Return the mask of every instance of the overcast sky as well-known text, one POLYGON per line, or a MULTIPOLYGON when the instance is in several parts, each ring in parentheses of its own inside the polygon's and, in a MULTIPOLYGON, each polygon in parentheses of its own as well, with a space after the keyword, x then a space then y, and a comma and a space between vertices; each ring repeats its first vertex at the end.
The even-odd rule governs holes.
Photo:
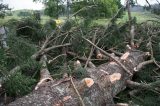
MULTIPOLYGON (((44 8, 43 4, 39 3, 34 3, 33 0, 0 0, 1 1, 3 1, 3 3, 9 4, 10 9, 11 8, 13 8, 13 10, 25 9, 29 9, 38 10, 44 8)), ((138 2, 138 4, 142 5, 146 5, 148 4, 144 1, 146 0, 137 0, 138 2)), ((147 0, 152 4, 157 3, 156 0, 147 0)), ((122 4, 124 4, 125 0, 121 0, 122 4)), ((158 0, 159 1, 160 3, 160 0, 158 0)))
POLYGON ((3 3, 9 4, 9 7, 12 8, 14 9, 12 10, 26 9, 28 9, 39 10, 43 8, 43 4, 41 3, 36 3, 32 1, 34 0, 3 0, 3 3))

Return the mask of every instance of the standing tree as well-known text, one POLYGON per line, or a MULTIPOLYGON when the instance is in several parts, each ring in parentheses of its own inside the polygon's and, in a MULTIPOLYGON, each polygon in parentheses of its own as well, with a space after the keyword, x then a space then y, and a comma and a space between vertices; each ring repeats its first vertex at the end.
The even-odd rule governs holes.
POLYGON ((63 0, 41 0, 43 1, 39 0, 32 0, 34 1, 38 1, 42 2, 45 6, 45 14, 51 17, 56 17, 58 19, 60 12, 61 14, 64 10, 63 2, 64 4, 63 0))
MULTIPOLYGON (((33 0, 35 1, 39 1, 43 3, 44 3, 45 7, 45 13, 50 16, 53 17, 59 18, 58 17, 58 15, 63 12, 64 12, 64 8, 66 4, 67 6, 67 13, 68 15, 70 8, 73 14, 74 13, 80 10, 81 10, 77 15, 84 17, 93 17, 91 18, 100 17, 112 17, 117 10, 122 6, 120 0, 79 0, 81 1, 73 0, 33 0), (87 8, 88 7, 90 8, 87 8)), ((121 13, 120 15, 122 15, 121 13)))
POLYGON ((120 0, 89 0, 91 1, 86 0, 83 0, 79 1, 74 1, 72 4, 72 11, 75 12, 79 10, 84 7, 90 6, 94 6, 91 8, 84 9, 84 11, 79 12, 79 14, 77 15, 85 17, 87 16, 88 17, 109 17, 113 16, 113 15, 121 6, 120 0))
POLYGON ((0 18, 4 18, 5 16, 6 10, 10 10, 10 9, 7 4, 0 3, 0 18))

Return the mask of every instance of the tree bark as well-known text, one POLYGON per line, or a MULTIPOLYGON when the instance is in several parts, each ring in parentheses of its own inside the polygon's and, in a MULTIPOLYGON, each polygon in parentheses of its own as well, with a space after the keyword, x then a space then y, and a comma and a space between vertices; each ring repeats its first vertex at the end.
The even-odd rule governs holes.
MULTIPOLYGON (((98 67, 94 68, 87 68, 87 72, 88 78, 85 78, 81 80, 77 79, 73 79, 74 84, 80 95, 82 99, 85 106, 114 106, 114 103, 113 98, 120 92, 125 89, 127 84, 127 80, 131 80, 132 76, 129 75, 120 65, 113 61, 103 64, 98 67), (93 79, 92 84, 90 85, 84 86, 84 82, 82 85, 82 82, 86 79, 93 79)), ((9 106, 78 106, 82 105, 80 99, 72 85, 72 81, 68 78, 64 78, 56 81, 55 80, 48 82, 47 82, 42 86, 35 90, 31 93, 21 98, 20 98, 13 102, 8 105, 9 106)), ((144 52, 136 51, 129 51, 125 53, 119 58, 119 60, 130 72, 134 74, 134 68, 138 66, 140 63, 144 62, 145 53, 144 52)), ((90 82, 85 81, 88 83, 90 82)))

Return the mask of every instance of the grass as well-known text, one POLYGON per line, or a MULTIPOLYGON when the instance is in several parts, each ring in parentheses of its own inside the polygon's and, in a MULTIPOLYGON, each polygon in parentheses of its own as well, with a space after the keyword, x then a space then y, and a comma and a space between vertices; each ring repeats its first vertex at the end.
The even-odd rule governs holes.
MULTIPOLYGON (((136 17, 137 19, 137 23, 139 23, 143 22, 147 20, 159 20, 153 17, 157 16, 153 14, 152 14, 149 12, 133 12, 131 13, 132 17, 136 17)), ((110 19, 103 18, 101 19, 93 20, 93 25, 97 24, 98 25, 105 25, 103 26, 107 25, 110 20, 110 19)), ((0 25, 2 25, 8 21, 8 20, 13 19, 21 19, 21 17, 18 17, 16 14, 12 16, 7 16, 3 19, 0 19, 0 25)), ((126 23, 124 22, 128 21, 128 17, 127 12, 126 12, 123 17, 118 19, 117 23, 126 23)), ((48 16, 42 16, 41 19, 41 23, 44 24, 49 20, 52 19, 48 16)), ((63 16, 64 17, 60 17, 59 19, 64 20, 67 18, 63 16)))
MULTIPOLYGON (((137 23, 141 23, 148 20, 159 20, 154 17, 157 15, 152 14, 149 12, 132 12, 131 15, 132 17, 136 17, 137 19, 137 23)), ((129 21, 128 20, 128 16, 126 12, 122 19, 118 19, 118 21, 123 22, 129 21)))
MULTIPOLYGON (((13 19, 17 19, 18 20, 24 17, 19 17, 15 15, 13 16, 7 16, 3 19, 0 18, 0 25, 4 25, 7 21, 8 23, 8 20, 13 19)), ((50 19, 52 19, 48 16, 42 16, 41 19, 41 23, 43 24, 47 23, 45 22, 49 20, 50 19)))
MULTIPOLYGON (((146 21, 149 20, 159 20, 154 17, 157 15, 152 14, 149 12, 133 12, 131 13, 132 17, 136 17, 137 21, 137 23, 141 23, 146 21)), ((111 19, 96 19, 98 20, 93 20, 93 24, 104 25, 104 26, 107 25, 110 20, 111 19)), ((123 16, 123 17, 118 19, 117 23, 124 23, 129 20, 128 19, 127 11, 123 16)))

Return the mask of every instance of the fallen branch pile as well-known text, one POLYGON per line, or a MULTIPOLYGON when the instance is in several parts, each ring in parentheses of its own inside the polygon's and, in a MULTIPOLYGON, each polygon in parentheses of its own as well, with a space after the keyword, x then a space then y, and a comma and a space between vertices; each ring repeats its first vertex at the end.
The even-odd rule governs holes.
MULTIPOLYGON (((17 99, 13 102, 7 105, 10 106, 65 106, 107 106, 124 106, 121 104, 115 104, 113 98, 127 87, 133 88, 138 87, 134 92, 138 92, 143 89, 147 89, 159 94, 160 90, 156 85, 160 84, 158 80, 152 83, 146 84, 136 82, 132 81, 133 76, 139 71, 143 71, 143 67, 149 64, 155 64, 159 70, 160 66, 159 63, 156 59, 153 45, 155 44, 154 39, 159 36, 160 29, 157 29, 156 31, 146 24, 142 23, 141 25, 132 24, 132 18, 133 17, 129 16, 129 21, 120 27, 116 26, 113 20, 117 17, 115 16, 111 20, 110 24, 107 28, 101 27, 95 27, 88 29, 84 30, 80 27, 76 27, 72 28, 68 31, 64 32, 59 29, 55 29, 51 34, 47 36, 44 42, 40 44, 39 50, 32 55, 29 56, 30 59, 38 61, 41 65, 40 73, 40 77, 39 81, 31 93, 23 97, 17 99), (62 75, 60 79, 57 79, 51 75, 52 68, 57 65, 57 60, 63 68, 61 73, 62 75), (79 71, 82 73, 83 70, 85 75, 81 78, 79 78, 73 74, 79 71), (138 50, 141 46, 141 45, 147 47, 144 51, 138 50), (146 35, 138 36, 142 34, 143 31, 147 31, 146 35), (69 64, 74 61, 74 65, 69 64), (139 30, 138 27, 143 27, 139 30), (63 58, 59 60, 59 58, 63 58)), ((22 68, 19 66, 17 66, 10 71, 8 75, 3 78, 5 81, 11 75, 22 68)), ((0 81, 0 88, 3 83, 3 81, 0 81)), ((127 12, 130 14, 130 11, 127 12)), ((130 94, 134 94, 133 92, 130 94)))

